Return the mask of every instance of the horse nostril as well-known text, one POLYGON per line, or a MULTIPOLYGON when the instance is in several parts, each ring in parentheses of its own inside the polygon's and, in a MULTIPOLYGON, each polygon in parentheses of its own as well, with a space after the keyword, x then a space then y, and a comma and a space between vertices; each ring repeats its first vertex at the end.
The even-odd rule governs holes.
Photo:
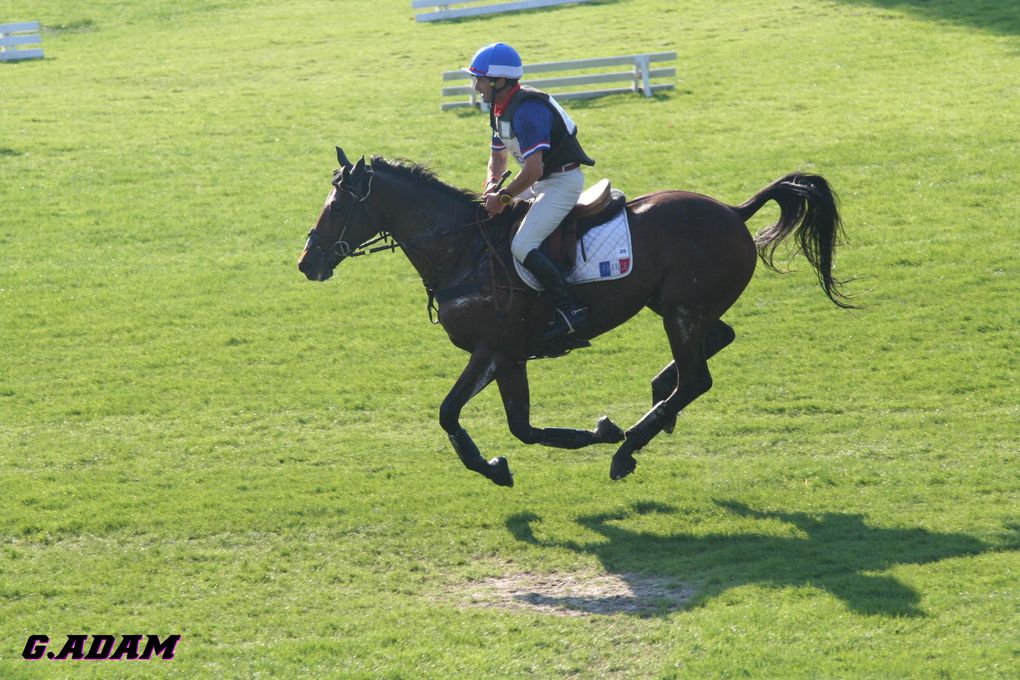
POLYGON ((302 254, 298 261, 298 270, 311 279, 315 273, 321 268, 322 258, 315 253, 306 249, 302 254))

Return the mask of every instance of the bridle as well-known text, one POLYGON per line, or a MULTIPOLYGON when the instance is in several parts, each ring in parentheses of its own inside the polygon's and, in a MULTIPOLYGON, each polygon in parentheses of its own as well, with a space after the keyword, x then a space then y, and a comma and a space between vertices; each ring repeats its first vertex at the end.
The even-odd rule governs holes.
MULTIPOLYGON (((346 207, 339 236, 328 250, 323 247, 314 228, 308 233, 306 249, 322 257, 333 255, 328 264, 334 269, 343 259, 367 255, 386 250, 394 252, 399 248, 406 251, 417 242, 438 237, 489 222, 492 218, 483 214, 480 219, 455 226, 426 233, 402 242, 393 237, 392 233, 380 228, 376 232, 376 237, 354 248, 344 238, 352 219, 354 211, 359 205, 370 223, 374 225, 379 225, 368 206, 367 201, 371 195, 375 173, 371 166, 365 165, 360 183, 364 186, 364 193, 342 185, 341 169, 335 171, 332 184, 338 192, 342 191, 353 199, 346 207)), ((511 173, 507 171, 500 180, 497 190, 507 180, 511 173)), ((328 210, 334 209, 332 203, 328 210)))
MULTIPOLYGON (((306 249, 322 257, 332 256, 328 260, 330 267, 335 267, 342 259, 366 255, 384 250, 394 251, 402 245, 394 239, 390 233, 382 229, 378 230, 376 237, 360 245, 352 247, 344 238, 351 223, 355 209, 360 206, 366 218, 374 225, 379 224, 372 213, 367 202, 371 195, 374 176, 374 171, 366 165, 362 179, 365 193, 360 193, 354 189, 343 186, 339 170, 334 173, 333 185, 336 191, 346 193, 352 200, 347 203, 345 213, 342 217, 340 234, 335 242, 327 248, 323 247, 314 227, 308 234, 306 249), (374 247, 379 243, 389 241, 385 245, 374 247)), ((332 211, 335 203, 331 203, 328 210, 332 211)))

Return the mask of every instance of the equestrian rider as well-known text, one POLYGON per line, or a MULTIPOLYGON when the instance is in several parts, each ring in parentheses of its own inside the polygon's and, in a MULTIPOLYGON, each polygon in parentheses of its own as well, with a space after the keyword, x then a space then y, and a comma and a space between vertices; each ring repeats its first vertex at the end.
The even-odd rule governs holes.
POLYGON ((577 125, 550 95, 517 82, 523 76, 522 61, 516 50, 504 43, 498 42, 483 47, 475 54, 467 71, 474 77, 474 88, 490 106, 491 150, 488 166, 489 175, 483 197, 485 210, 492 215, 500 214, 517 197, 532 198, 533 202, 511 244, 511 253, 552 295, 556 311, 545 332, 546 339, 569 334, 587 322, 589 309, 575 299, 558 267, 540 250, 540 246, 574 206, 583 189, 584 179, 580 165, 594 165, 594 161, 586 155, 576 139, 577 125), (521 170, 505 189, 495 192, 495 187, 506 169, 508 152, 521 164, 521 170))

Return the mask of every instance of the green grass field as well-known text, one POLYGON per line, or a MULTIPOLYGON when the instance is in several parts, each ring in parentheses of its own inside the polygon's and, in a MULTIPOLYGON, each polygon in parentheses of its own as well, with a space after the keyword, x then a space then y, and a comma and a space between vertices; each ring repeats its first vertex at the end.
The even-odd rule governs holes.
MULTIPOLYGON (((281 3, 262 0, 153 0, 143 3, 0 0, 0 22, 41 20, 46 60, 0 65, 0 655, 0 678, 262 677, 1015 678, 1020 672, 1020 415, 1016 222, 1020 200, 1020 5, 1003 0, 607 1, 456 22, 416 25, 408 0, 281 3), (574 452, 525 446, 509 435, 495 388, 473 400, 461 418, 487 456, 509 456, 516 487, 501 489, 463 468, 437 422, 439 404, 468 359, 428 320, 420 278, 399 254, 349 261, 328 284, 308 283, 294 261, 327 193, 338 143, 350 153, 423 160, 451 185, 480 187, 488 151, 484 116, 439 111, 440 72, 466 64, 476 47, 500 38, 513 43, 530 62, 676 49, 678 88, 654 99, 622 96, 569 105, 597 169, 632 196, 659 188, 690 188, 736 204, 787 171, 823 174, 840 194, 849 243, 836 258, 861 311, 840 311, 826 300, 802 258, 783 276, 761 269, 727 318, 739 337, 710 363, 716 386, 640 454, 638 472, 620 483, 608 481, 610 445, 574 452), (27 636, 79 634, 182 634, 174 660, 101 662, 22 660, 27 636)), ((645 312, 585 350, 531 365, 533 415, 538 426, 588 427, 603 413, 627 428, 650 407, 649 380, 670 358, 659 320, 645 312)))

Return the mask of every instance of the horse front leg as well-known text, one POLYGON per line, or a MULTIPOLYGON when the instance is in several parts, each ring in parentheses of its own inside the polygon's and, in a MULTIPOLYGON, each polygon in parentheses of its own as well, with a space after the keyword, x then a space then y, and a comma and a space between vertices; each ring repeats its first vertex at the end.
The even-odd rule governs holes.
POLYGON ((460 426, 459 419, 461 411, 466 403, 483 389, 494 379, 500 360, 499 356, 484 348, 474 350, 466 367, 443 402, 440 408, 440 424, 447 433, 454 448, 463 463, 468 469, 479 473, 498 485, 513 487, 513 477, 505 457, 499 457, 486 461, 465 429, 460 426))
POLYGON ((585 430, 565 428, 534 428, 530 422, 530 397, 526 366, 526 362, 511 362, 500 367, 496 374, 496 379, 507 416, 509 428, 512 434, 525 444, 541 444, 552 447, 568 449, 576 449, 599 443, 616 443, 624 440, 624 432, 606 416, 599 419, 594 430, 585 430))

